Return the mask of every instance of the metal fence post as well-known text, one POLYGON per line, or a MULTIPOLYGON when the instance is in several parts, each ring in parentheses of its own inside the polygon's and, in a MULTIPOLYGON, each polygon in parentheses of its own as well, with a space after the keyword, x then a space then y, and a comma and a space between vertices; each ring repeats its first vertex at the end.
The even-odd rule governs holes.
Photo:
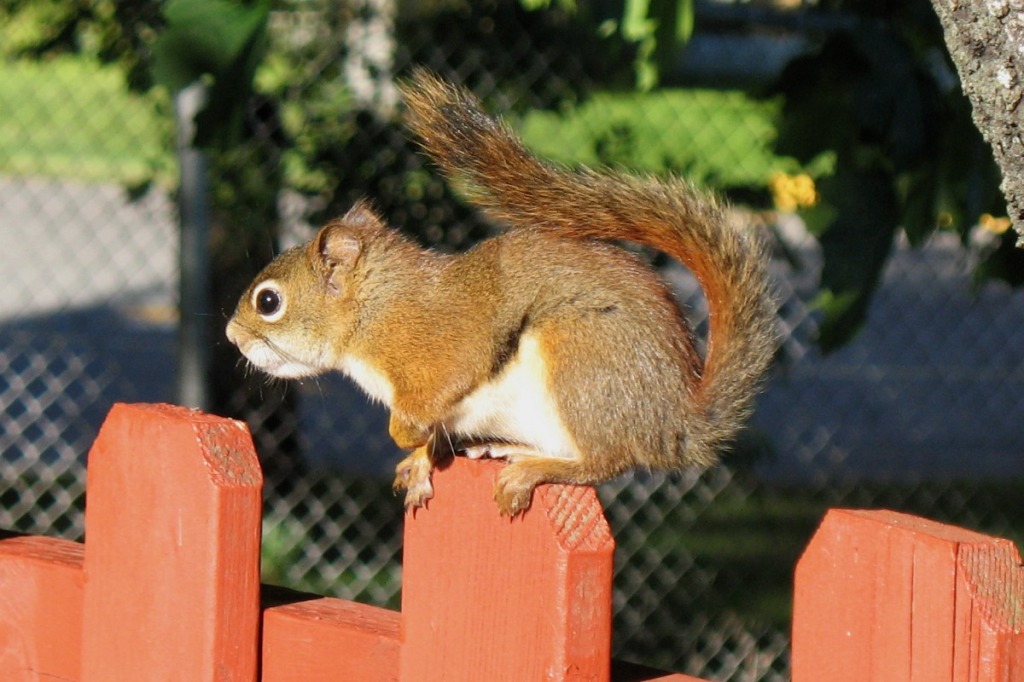
POLYGON ((195 117, 205 104, 206 88, 202 83, 196 83, 178 92, 175 98, 175 113, 177 132, 177 151, 180 167, 180 183, 178 200, 180 229, 179 280, 179 325, 176 390, 178 403, 200 409, 209 409, 208 367, 209 363, 209 349, 207 329, 207 318, 210 313, 208 288, 209 272, 208 237, 209 233, 209 188, 207 175, 208 161, 205 152, 194 147, 195 117))

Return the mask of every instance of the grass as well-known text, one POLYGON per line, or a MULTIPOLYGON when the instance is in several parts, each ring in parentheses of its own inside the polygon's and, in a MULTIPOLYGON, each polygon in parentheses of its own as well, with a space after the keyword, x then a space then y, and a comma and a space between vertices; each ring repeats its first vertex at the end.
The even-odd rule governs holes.
POLYGON ((70 178, 83 181, 111 181, 132 186, 171 176, 175 164, 169 142, 172 131, 172 123, 165 107, 153 96, 143 96, 128 92, 122 75, 116 67, 102 66, 82 59, 67 57, 40 62, 24 61, 0 63, 0 174, 70 178))
MULTIPOLYGON (((703 184, 725 187, 764 187, 774 170, 797 171, 796 161, 776 156, 771 149, 779 103, 773 100, 756 100, 736 91, 666 90, 648 94, 629 92, 598 92, 574 109, 561 113, 534 110, 521 121, 520 129, 528 144, 543 156, 566 163, 621 166, 649 172, 675 171, 703 184)), ((152 95, 129 93, 118 69, 69 56, 40 62, 24 60, 0 64, 0 174, 72 178, 87 181, 107 180, 134 186, 156 178, 172 177, 175 163, 170 143, 173 127, 168 105, 152 95)))
POLYGON ((535 111, 528 114, 519 127, 528 145, 542 156, 568 164, 611 165, 652 173, 673 171, 700 183, 720 187, 764 187, 774 171, 795 172, 800 168, 795 160, 777 156, 772 149, 780 103, 776 100, 757 100, 739 91, 693 90, 667 90, 652 93, 618 92, 596 93, 578 108, 562 113, 535 111))
MULTIPOLYGON (((785 626, 790 620, 792 572, 797 559, 811 537, 826 508, 798 491, 787 494, 772 490, 764 490, 753 496, 725 495, 721 502, 713 503, 692 526, 690 531, 676 540, 680 547, 693 556, 698 564, 716 571, 716 589, 708 593, 710 603, 704 605, 711 613, 727 609, 754 620, 785 626)), ((672 525, 671 519, 650 541, 670 546, 672 539, 665 536, 672 525)))
MULTIPOLYGON (((399 608, 399 571, 396 561, 371 560, 362 564, 343 561, 335 552, 332 558, 339 563, 348 564, 339 571, 329 564, 329 558, 309 565, 306 556, 317 529, 306 527, 296 517, 288 517, 265 525, 261 551, 261 582, 300 591, 349 598, 396 610, 399 608), (379 595, 388 595, 384 601, 380 601, 379 595), (307 570, 296 571, 301 566, 307 570)), ((347 544, 345 537, 331 541, 331 546, 326 546, 322 538, 317 544, 329 554, 347 544)), ((372 548, 372 542, 366 539, 366 545, 372 548)), ((388 501, 392 501, 389 489, 388 501)))
MULTIPOLYGON (((1024 507, 1019 501, 1024 488, 1024 480, 998 481, 941 481, 926 483, 862 483, 844 493, 835 489, 823 494, 820 489, 792 486, 757 485, 744 493, 745 485, 726 489, 695 519, 684 518, 685 507, 669 517, 648 540, 666 555, 689 555, 697 566, 714 575, 715 586, 678 608, 712 614, 729 611, 746 620, 788 630, 791 617, 793 569, 829 506, 881 508, 905 512, 1007 538, 1019 545, 1024 541, 1024 507)), ((676 598, 668 594, 667 602, 674 602, 676 598)))

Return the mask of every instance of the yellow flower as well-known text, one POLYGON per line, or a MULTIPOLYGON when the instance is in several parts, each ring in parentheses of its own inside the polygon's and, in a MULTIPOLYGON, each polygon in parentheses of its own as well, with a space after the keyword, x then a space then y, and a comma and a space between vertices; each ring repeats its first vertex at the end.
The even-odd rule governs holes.
POLYGON ((777 172, 772 174, 768 184, 773 196, 774 203, 779 211, 790 212, 815 205, 818 200, 818 196, 813 178, 804 173, 792 175, 781 172, 777 172))
POLYGON ((1011 226, 1011 220, 1007 217, 995 217, 986 213, 980 216, 978 223, 985 230, 997 235, 1005 233, 1011 226))

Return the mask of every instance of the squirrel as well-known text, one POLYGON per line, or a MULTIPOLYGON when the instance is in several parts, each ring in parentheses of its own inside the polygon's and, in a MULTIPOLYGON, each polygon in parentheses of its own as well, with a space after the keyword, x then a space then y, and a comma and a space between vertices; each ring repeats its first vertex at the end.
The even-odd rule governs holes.
POLYGON ((309 243, 281 253, 249 285, 227 327, 227 336, 253 365, 276 377, 297 378, 339 369, 390 409, 389 434, 400 448, 413 451, 396 466, 395 489, 406 491, 406 509, 423 506, 432 496, 431 471, 448 454, 504 458, 493 493, 500 514, 514 516, 529 508, 534 488, 541 483, 596 484, 636 468, 667 470, 712 464, 741 428, 776 348, 775 305, 769 290, 766 251, 755 236, 729 224, 718 201, 684 181, 556 167, 533 156, 504 122, 487 114, 471 93, 419 68, 401 87, 410 129, 447 178, 465 188, 470 202, 511 228, 460 254, 442 254, 421 247, 389 227, 365 199, 320 229, 309 243), (710 311, 706 357, 702 360, 692 333, 667 285, 640 259, 614 242, 624 239, 660 250, 689 268, 702 286, 710 311))

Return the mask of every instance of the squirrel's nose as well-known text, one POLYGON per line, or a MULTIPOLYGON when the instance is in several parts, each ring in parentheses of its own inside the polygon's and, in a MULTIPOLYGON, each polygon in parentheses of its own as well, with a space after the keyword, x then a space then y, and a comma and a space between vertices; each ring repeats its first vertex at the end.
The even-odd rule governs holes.
POLYGON ((226 337, 234 345, 238 346, 237 334, 239 326, 233 317, 228 323, 225 330, 226 337))

